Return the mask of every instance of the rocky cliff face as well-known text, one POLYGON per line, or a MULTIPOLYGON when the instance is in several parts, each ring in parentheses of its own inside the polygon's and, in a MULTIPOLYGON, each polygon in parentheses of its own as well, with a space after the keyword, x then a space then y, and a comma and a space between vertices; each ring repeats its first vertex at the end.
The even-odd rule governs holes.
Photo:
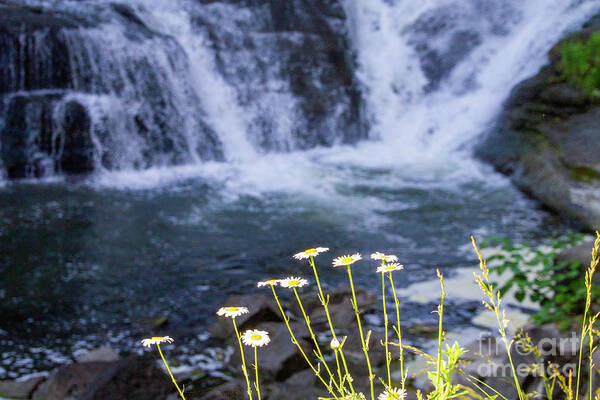
MULTIPOLYGON (((600 229, 600 137, 600 105, 592 100, 583 92, 565 82, 558 69, 561 55, 562 40, 549 53, 549 64, 543 67, 538 74, 518 85, 512 92, 504 107, 504 111, 495 127, 478 149, 478 155, 485 160, 489 161, 501 172, 510 176, 517 186, 555 211, 579 221, 589 228, 600 229)), ((588 38, 592 33, 600 30, 600 14, 586 24, 581 31, 570 36, 564 40, 588 38)))

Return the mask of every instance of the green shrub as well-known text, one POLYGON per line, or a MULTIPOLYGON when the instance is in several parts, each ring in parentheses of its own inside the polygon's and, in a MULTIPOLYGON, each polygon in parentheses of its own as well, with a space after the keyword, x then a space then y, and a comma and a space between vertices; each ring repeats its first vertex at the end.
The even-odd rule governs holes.
POLYGON ((596 32, 587 41, 576 40, 566 41, 562 46, 562 57, 558 67, 562 76, 566 81, 584 91, 591 97, 597 98, 600 97, 600 32, 596 32))
MULTIPOLYGON (((512 291, 516 300, 521 302, 528 298, 533 302, 539 304, 540 308, 532 317, 534 322, 541 324, 552 322, 558 322, 560 328, 566 329, 576 322, 585 304, 586 298, 586 289, 583 283, 583 267, 580 262, 569 264, 565 262, 555 263, 555 255, 561 250, 579 243, 585 238, 583 234, 574 234, 550 240, 546 245, 534 247, 526 244, 513 244, 509 239, 489 238, 482 245, 483 249, 493 247, 492 254, 487 260, 495 265, 489 267, 491 271, 499 276, 509 273, 509 279, 499 286, 500 291, 504 294, 512 291)), ((593 294, 597 300, 600 293, 600 287, 593 287, 593 294)))

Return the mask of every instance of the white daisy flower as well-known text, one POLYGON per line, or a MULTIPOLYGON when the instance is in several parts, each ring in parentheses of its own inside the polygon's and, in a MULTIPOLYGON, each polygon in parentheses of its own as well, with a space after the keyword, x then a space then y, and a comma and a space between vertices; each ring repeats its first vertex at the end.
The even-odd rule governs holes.
POLYGON ((294 258, 298 260, 307 259, 311 257, 315 257, 319 255, 321 253, 325 252, 329 250, 329 248, 323 247, 317 247, 315 248, 311 248, 298 253, 293 256, 294 258))
POLYGON ((308 280, 298 277, 290 277, 280 280, 280 283, 282 287, 289 288, 293 288, 302 287, 308 284, 308 280))
POLYGON ((243 314, 245 314, 249 312, 248 308, 244 307, 221 307, 217 312, 216 314, 220 316, 224 316, 230 318, 235 318, 243 314))
POLYGON ((356 253, 352 255, 346 255, 339 257, 335 258, 333 261, 333 266, 336 267, 343 266, 347 266, 352 264, 359 260, 363 259, 362 258, 360 253, 356 253))
POLYGON ((378 252, 376 252, 371 254, 371 259, 375 260, 379 260, 387 262, 393 262, 398 261, 398 260, 397 256, 393 255, 388 255, 378 252))
POLYGON ((257 347, 261 347, 267 344, 271 341, 270 340, 268 332, 254 329, 252 330, 248 330, 243 333, 241 337, 244 344, 248 346, 257 347))
POLYGON ((257 283, 257 287, 270 286, 276 286, 279 284, 279 280, 275 279, 270 279, 272 280, 261 281, 257 283))
POLYGON ((404 265, 397 263, 387 263, 378 267, 376 270, 377 273, 384 273, 388 272, 397 271, 404 269, 404 265))
POLYGON ((168 336, 164 336, 166 337, 155 337, 144 339, 141 342, 143 346, 148 347, 149 347, 154 344, 167 343, 172 343, 173 339, 168 336))
POLYGON ((402 400, 406 397, 406 393, 405 390, 396 388, 390 388, 392 389, 387 389, 382 393, 378 396, 378 400, 402 400))

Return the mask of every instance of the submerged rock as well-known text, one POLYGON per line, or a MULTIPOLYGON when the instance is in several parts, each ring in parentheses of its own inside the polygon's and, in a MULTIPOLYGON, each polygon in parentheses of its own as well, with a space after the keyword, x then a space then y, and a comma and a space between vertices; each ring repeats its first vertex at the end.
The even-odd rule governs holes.
MULTIPOLYGON (((597 157, 600 152, 600 106, 582 91, 570 85, 562 78, 559 70, 561 41, 549 53, 549 64, 541 69, 538 74, 518 85, 512 92, 504 107, 504 111, 496 127, 479 147, 477 152, 480 157, 490 162, 501 172, 509 175, 518 187, 558 213, 579 221, 591 229, 598 229, 600 225, 600 162, 597 157)), ((600 30, 600 17, 596 16, 579 32, 565 39, 583 39, 600 30)))

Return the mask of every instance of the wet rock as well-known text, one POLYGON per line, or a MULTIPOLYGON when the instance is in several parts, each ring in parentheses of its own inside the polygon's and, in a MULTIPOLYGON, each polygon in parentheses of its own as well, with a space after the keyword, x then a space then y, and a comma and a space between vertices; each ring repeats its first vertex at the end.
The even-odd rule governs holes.
POLYGON ((318 380, 311 370, 305 370, 295 374, 290 377, 283 383, 276 383, 265 385, 265 390, 268 400, 294 400, 317 399, 321 397, 332 397, 318 380))
POLYGON ((172 390, 170 379, 162 370, 157 367, 155 360, 149 357, 134 356, 115 362, 90 362, 73 364, 60 367, 53 372, 44 383, 39 386, 33 394, 33 399, 46 400, 91 400, 112 399, 117 400, 149 398, 159 400, 165 399, 172 390))
MULTIPOLYGON (((538 74, 516 86, 505 103, 503 112, 498 122, 478 148, 477 153, 481 158, 492 163, 498 171, 510 176, 518 187, 561 215, 574 219, 592 230, 600 227, 600 164, 597 157, 600 152, 600 106, 582 91, 567 83, 560 73, 559 68, 562 41, 549 52, 550 63, 541 69, 538 74)), ((570 35, 567 39, 583 39, 600 30, 600 17, 594 16, 580 32, 570 35)))
MULTIPOLYGON (((539 368, 545 367, 548 375, 552 373, 547 366, 549 362, 556 365, 560 372, 566 375, 571 368, 576 374, 579 345, 578 336, 573 332, 567 332, 559 331, 553 323, 541 326, 529 325, 522 329, 531 339, 532 343, 538 347, 541 353, 539 359, 516 344, 511 347, 511 355, 521 388, 527 393, 543 388, 543 381, 538 370, 532 370, 532 366, 539 368)), ((463 369, 466 375, 470 375, 482 381, 502 394, 507 398, 518 398, 515 387, 509 361, 504 344, 501 340, 490 336, 484 336, 465 347, 470 351, 464 356, 465 361, 469 362, 463 369)), ((456 377, 456 382, 476 389, 466 378, 463 373, 456 377)), ((587 388, 588 377, 587 368, 583 368, 580 384, 582 388, 587 388)), ((597 383, 594 383, 594 392, 598 387, 597 383)), ((599 379, 596 375, 594 382, 599 379)), ((587 358, 587 353, 582 356, 587 358)), ((584 342, 584 352, 586 346, 584 342)))
MULTIPOLYGON (((273 298, 265 295, 232 295, 223 303, 227 306, 244 306, 249 309, 249 313, 240 316, 236 318, 236 323, 240 331, 253 328, 258 325, 265 322, 283 322, 276 304, 273 298)), ((209 329, 210 334, 214 337, 220 339, 227 339, 235 335, 231 319, 220 317, 217 320, 209 329)))
POLYGON ((19 399, 26 399, 30 398, 35 389, 45 380, 41 377, 37 377, 25 380, 0 381, 0 397, 12 398, 19 399))
POLYGON ((96 362, 113 362, 119 360, 119 355, 112 347, 108 346, 102 346, 101 348, 95 349, 84 354, 76 358, 77 363, 96 362))
POLYGON ((93 146, 90 129, 90 118, 85 107, 74 100, 65 100, 64 92, 58 91, 40 94, 21 94, 10 97, 7 102, 7 118, 0 134, 1 149, 0 156, 10 178, 37 177, 62 171, 75 174, 90 172, 94 167, 93 146))
MULTIPOLYGON (((329 293, 329 302, 328 307, 335 328, 348 330, 356 327, 356 323, 355 314, 350 301, 352 297, 351 292, 349 288, 336 288, 329 293)), ((322 331, 328 330, 326 314, 315 292, 308 292, 300 296, 302 302, 306 312, 309 316, 312 325, 322 331)), ((361 314, 371 310, 375 307, 377 299, 373 293, 360 289, 356 291, 358 307, 361 314)), ((301 318, 302 314, 297 302, 293 302, 290 309, 295 315, 301 318)), ((327 298, 327 292, 324 293, 327 298)))
POLYGON ((200 398, 202 400, 245 400, 247 397, 247 388, 245 382, 241 380, 235 380, 226 383, 215 388, 210 391, 200 398))
POLYGON ((588 268, 592 259, 591 254, 594 245, 594 241, 586 241, 586 242, 562 250, 556 254, 555 259, 555 263, 559 263, 564 262, 571 264, 579 263, 583 270, 588 268))
MULTIPOLYGON (((257 329, 268 331, 271 341, 269 344, 258 349, 259 367, 259 373, 263 381, 283 381, 295 373, 304 369, 309 368, 307 364, 296 346, 292 342, 289 332, 284 323, 271 323, 258 324, 257 329)), ((303 350, 312 362, 315 358, 312 352, 312 347, 307 339, 309 334, 304 325, 300 323, 291 323, 290 325, 303 350)), ((230 365, 237 375, 241 375, 241 358, 239 352, 239 347, 236 338, 230 338, 227 343, 236 349, 230 361, 230 365)), ((254 359, 253 347, 244 346, 246 362, 249 369, 254 359)))
MULTIPOLYGON (((359 385, 362 391, 368 386, 360 386, 361 385, 368 385, 368 370, 364 353, 362 347, 360 337, 357 330, 353 330, 348 337, 343 348, 350 372, 356 381, 355 385, 359 385)), ((384 332, 372 332, 369 342, 369 358, 373 371, 379 376, 383 376, 385 369, 385 349, 383 345, 384 336, 384 332)), ((398 348, 393 346, 389 346, 389 350, 392 354, 392 361, 398 356, 398 348)), ((369 329, 363 326, 365 338, 369 329)), ((394 341, 393 337, 389 337, 390 342, 394 341)))

